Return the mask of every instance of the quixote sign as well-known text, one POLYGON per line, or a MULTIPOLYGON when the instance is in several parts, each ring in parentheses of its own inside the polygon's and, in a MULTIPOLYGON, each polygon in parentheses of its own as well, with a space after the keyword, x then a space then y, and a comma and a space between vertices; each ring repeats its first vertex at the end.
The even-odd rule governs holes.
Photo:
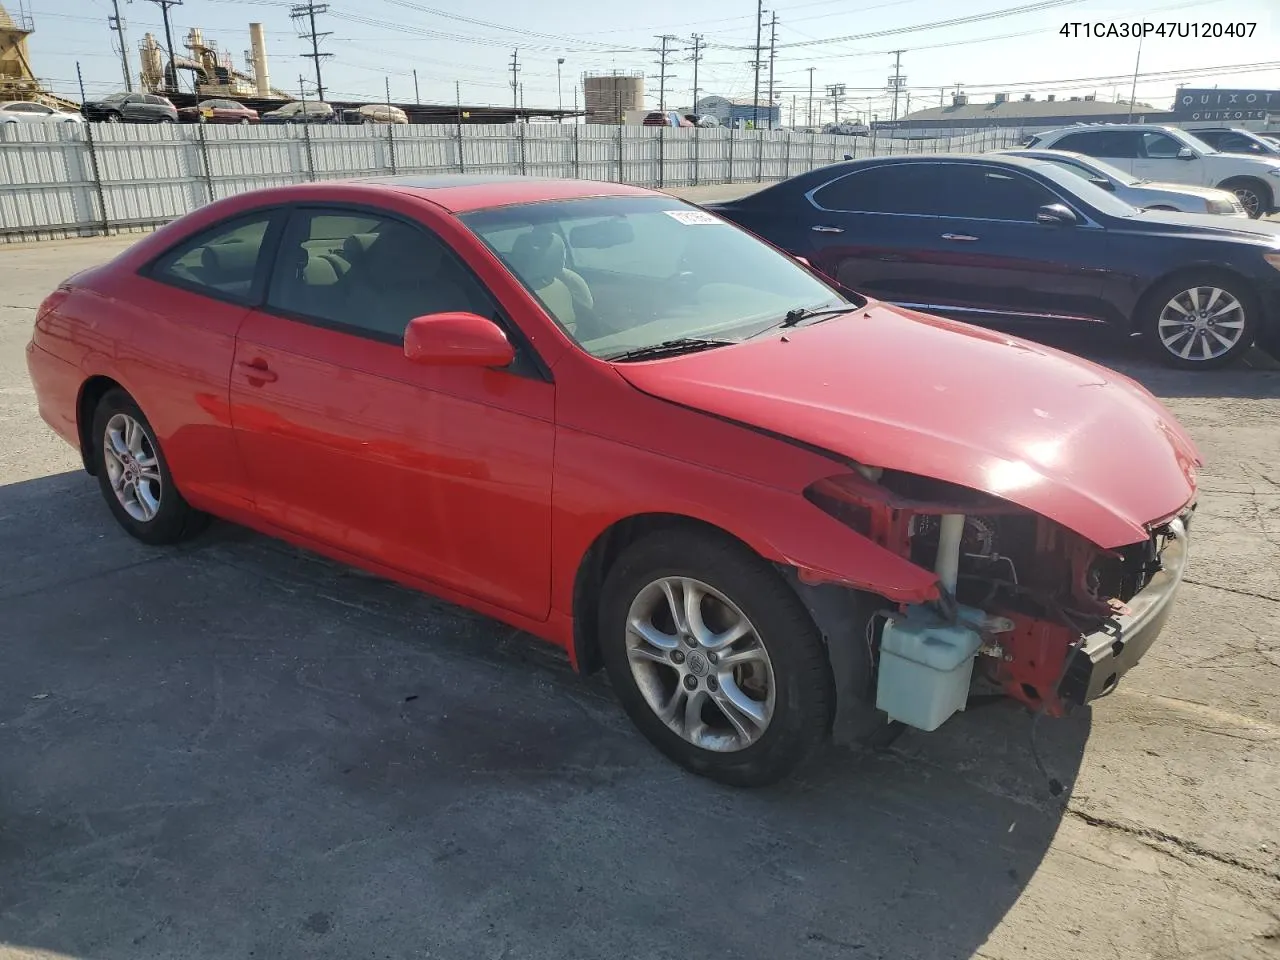
POLYGON ((1268 113, 1280 114, 1280 91, 1208 89, 1198 89, 1184 88, 1179 91, 1173 107, 1175 120, 1266 120, 1268 113))

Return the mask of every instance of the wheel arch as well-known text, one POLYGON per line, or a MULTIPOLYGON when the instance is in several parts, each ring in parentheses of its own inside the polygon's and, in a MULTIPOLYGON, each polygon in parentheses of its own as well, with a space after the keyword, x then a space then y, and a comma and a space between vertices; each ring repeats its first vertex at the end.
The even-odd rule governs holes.
MULTIPOLYGON (((1261 197, 1268 202, 1264 206, 1269 207, 1275 204, 1276 197, 1276 189, 1262 177, 1249 174, 1242 174, 1228 177, 1216 184, 1216 188, 1233 192, 1231 185, 1253 185, 1261 188, 1261 197)), ((1259 218, 1265 217, 1267 213, 1266 209, 1260 211, 1259 218)))
POLYGON ((657 531, 681 529, 697 531, 736 545, 769 563, 802 603, 823 638, 831 670, 835 707, 830 730, 840 743, 856 741, 883 723, 874 713, 873 666, 864 632, 875 627, 877 617, 896 604, 870 592, 834 583, 809 584, 802 580, 796 567, 764 556, 738 535, 714 523, 685 514, 654 512, 632 515, 615 521, 598 535, 584 555, 576 572, 573 593, 573 664, 584 677, 602 669, 603 662, 595 612, 608 571, 629 545, 657 531))
POLYGON ((82 462, 87 473, 97 475, 93 455, 93 438, 91 434, 94 412, 103 396, 112 389, 125 390, 120 383, 108 376, 102 375, 94 375, 86 379, 80 388, 76 403, 77 434, 82 462))

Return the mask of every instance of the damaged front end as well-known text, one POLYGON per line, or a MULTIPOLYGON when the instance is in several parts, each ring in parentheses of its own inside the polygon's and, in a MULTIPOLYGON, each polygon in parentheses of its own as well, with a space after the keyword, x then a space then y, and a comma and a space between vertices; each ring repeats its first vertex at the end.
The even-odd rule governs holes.
POLYGON ((1109 693, 1154 642, 1168 616, 1186 563, 1188 533, 1194 501, 1174 516, 1147 525, 1147 539, 1116 549, 1103 549, 1060 524, 1007 501, 963 487, 907 473, 862 467, 858 471, 821 480, 806 490, 806 497, 819 508, 886 549, 938 574, 939 600, 887 609, 867 632, 876 706, 895 720, 923 730, 935 730, 976 692, 1000 692, 1052 717, 1109 693))

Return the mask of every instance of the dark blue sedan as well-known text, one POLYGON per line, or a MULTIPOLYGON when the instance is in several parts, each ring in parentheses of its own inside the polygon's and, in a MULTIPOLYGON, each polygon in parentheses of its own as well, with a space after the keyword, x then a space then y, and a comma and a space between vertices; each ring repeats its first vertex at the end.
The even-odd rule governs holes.
POLYGON ((921 155, 847 161, 809 172, 733 202, 706 205, 708 209, 751 230, 848 287, 883 301, 979 323, 1037 320, 1100 322, 1143 336, 1155 356, 1173 366, 1204 369, 1228 364, 1256 342, 1280 357, 1280 224, 1135 209, 1104 189, 1046 162, 1005 156, 921 155))

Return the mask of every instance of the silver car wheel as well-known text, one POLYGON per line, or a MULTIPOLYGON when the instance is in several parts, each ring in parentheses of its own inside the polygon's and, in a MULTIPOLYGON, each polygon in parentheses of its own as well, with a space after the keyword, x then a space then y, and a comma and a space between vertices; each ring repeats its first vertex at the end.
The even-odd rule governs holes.
POLYGON ((642 588, 631 603, 627 618, 626 652, 633 677, 647 704, 669 729, 694 746, 717 752, 735 752, 754 744, 766 730, 774 713, 776 685, 769 654, 754 626, 738 606, 710 585, 688 577, 665 577, 642 588))
POLYGON ((128 515, 135 520, 144 523, 152 521, 160 509, 163 485, 155 443, 138 421, 126 414, 116 413, 108 421, 103 438, 103 458, 113 492, 128 515))
POLYGON ((1249 187, 1242 186, 1234 189, 1233 193, 1239 200, 1251 218, 1256 218, 1259 214, 1259 210, 1261 206, 1261 198, 1255 190, 1249 187))
POLYGON ((1236 347, 1245 331, 1246 317, 1242 303, 1228 291, 1212 286, 1198 286, 1180 292, 1168 301, 1160 315, 1157 329, 1161 342, 1168 351, 1181 359, 1206 361, 1217 359, 1236 347))

